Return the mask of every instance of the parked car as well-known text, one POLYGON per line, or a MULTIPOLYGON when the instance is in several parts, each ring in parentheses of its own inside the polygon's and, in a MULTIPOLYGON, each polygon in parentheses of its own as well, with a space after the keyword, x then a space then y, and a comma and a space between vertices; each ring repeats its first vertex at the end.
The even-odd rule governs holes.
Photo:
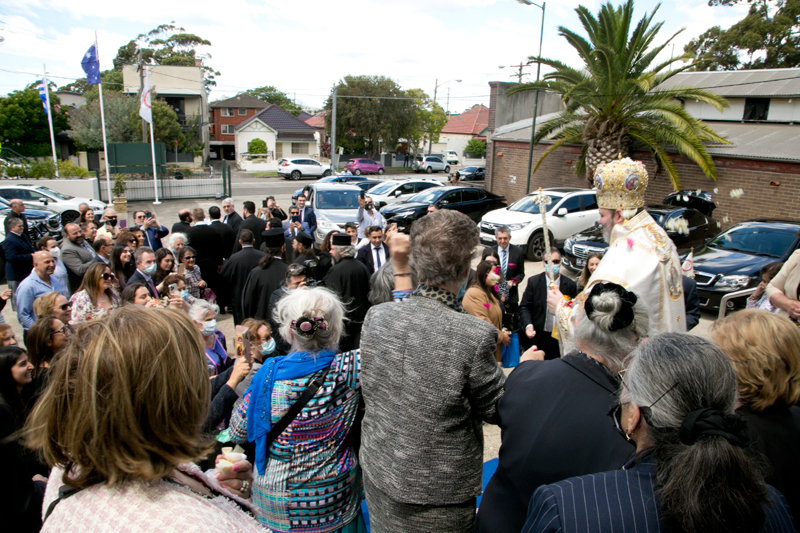
MULTIPOLYGON (((712 218, 693 208, 671 206, 667 205, 652 205, 645 207, 647 211, 660 226, 664 228, 680 253, 688 252, 692 248, 701 248, 707 240, 719 234, 720 230, 717 222, 712 218), (689 230, 688 235, 668 229, 668 221, 683 218, 688 222, 689 230)), ((602 229, 597 223, 595 226, 571 236, 564 242, 562 264, 567 268, 578 273, 583 269, 587 256, 591 253, 596 252, 604 254, 608 246, 602 236, 602 229)))
POLYGON ((98 200, 87 198, 75 197, 58 192, 48 187, 39 185, 18 185, 14 186, 0 186, 0 197, 8 200, 21 199, 27 208, 38 209, 45 206, 61 214, 61 224, 64 225, 78 219, 80 215, 78 206, 82 203, 87 203, 92 210, 101 211, 106 208, 106 204, 98 200))
POLYGON ((361 181, 365 181, 367 179, 361 176, 349 175, 331 175, 318 179, 316 183, 344 183, 361 181))
POLYGON ((450 150, 445 152, 446 161, 450 164, 453 165, 457 165, 459 162, 458 152, 450 150))
POLYGON ((460 169, 455 172, 455 177, 462 181, 481 181, 485 180, 485 167, 469 166, 460 169))
MULTIPOLYGON (((34 244, 40 238, 46 235, 51 235, 60 241, 63 227, 61 223, 61 215, 56 211, 45 206, 41 205, 32 209, 26 206, 24 214, 28 222, 28 234, 34 244)), ((5 237, 5 228, 4 223, 6 218, 12 214, 9 201, 0 197, 0 236, 5 237)))
POLYGON ((435 156, 416 156, 414 161, 412 163, 412 168, 416 173, 423 172, 429 173, 442 171, 446 173, 450 173, 450 166, 440 158, 435 156))
POLYGON ((330 168, 313 159, 305 159, 298 158, 282 160, 278 167, 278 175, 286 179, 298 180, 302 177, 325 177, 331 175, 330 168))
MULTIPOLYGON (((760 218, 739 223, 729 228, 712 239, 704 246, 694 252, 695 277, 701 307, 709 309, 719 309, 722 297, 733 292, 757 287, 761 280, 760 271, 763 266, 776 261, 785 261, 800 245, 800 220, 788 220, 765 218, 760 218)), ((733 298, 727 302, 728 310, 738 309, 745 306, 746 294, 739 298, 733 298)))
POLYGON ((430 188, 415 195, 405 202, 387 206, 381 209, 381 213, 386 219, 388 223, 397 223, 398 230, 408 233, 414 221, 426 215, 429 204, 441 209, 452 209, 466 214, 476 222, 488 211, 506 207, 506 198, 478 188, 457 186, 443 186, 430 188))
MULTIPOLYGON (((510 231, 510 242, 523 248, 528 259, 532 261, 541 261, 545 243, 539 204, 533 202, 534 193, 530 193, 507 208, 489 212, 482 219, 479 226, 481 243, 490 247, 496 244, 495 231, 497 226, 506 225, 510 231)), ((542 192, 553 200, 546 208, 550 246, 558 246, 570 236, 593 226, 600 219, 595 190, 573 188, 550 188, 542 192)))
POLYGON ((392 180, 384 181, 370 190, 370 195, 374 204, 378 209, 382 209, 384 206, 408 200, 417 193, 430 188, 443 186, 443 183, 433 178, 420 178, 418 179, 392 180))
POLYGON ((314 183, 304 188, 307 198, 307 206, 313 209, 318 225, 314 237, 317 244, 323 241, 327 233, 334 230, 344 232, 345 223, 357 220, 359 205, 358 199, 362 191, 360 187, 348 184, 332 183, 314 183))
POLYGON ((346 163, 344 168, 356 176, 363 174, 374 174, 383 175, 385 171, 385 166, 368 158, 358 158, 356 159, 351 159, 346 163))
POLYGON ((374 187, 384 182, 383 181, 373 180, 366 180, 364 181, 349 182, 348 184, 356 186, 360 188, 365 191, 370 191, 374 187))

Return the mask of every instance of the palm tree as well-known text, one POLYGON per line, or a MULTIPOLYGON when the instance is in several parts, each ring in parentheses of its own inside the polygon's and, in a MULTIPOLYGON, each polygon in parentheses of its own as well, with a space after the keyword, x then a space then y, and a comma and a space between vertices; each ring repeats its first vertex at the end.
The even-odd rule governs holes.
POLYGON ((534 144, 549 137, 556 142, 537 160, 535 171, 546 157, 564 143, 584 144, 583 150, 576 164, 576 174, 584 174, 591 183, 596 166, 622 156, 628 156, 632 143, 637 143, 652 152, 657 171, 665 168, 676 190, 680 188, 678 173, 666 149, 672 147, 698 164, 708 178, 716 179, 715 165, 703 146, 707 143, 729 143, 709 127, 686 112, 681 103, 684 99, 695 99, 712 105, 720 110, 729 105, 724 99, 704 89, 683 87, 659 90, 659 85, 691 65, 671 69, 674 63, 691 59, 690 53, 653 65, 656 58, 682 30, 676 33, 660 46, 650 47, 663 23, 652 24, 653 18, 660 5, 640 20, 631 33, 634 2, 630 0, 616 8, 609 3, 603 5, 597 19, 582 5, 576 11, 588 36, 588 40, 564 27, 559 27, 559 32, 579 54, 584 64, 583 69, 575 69, 557 60, 529 57, 530 62, 538 61, 557 69, 545 75, 540 82, 521 84, 509 90, 509 94, 540 89, 562 94, 565 109, 555 117, 542 123, 535 135, 534 144))

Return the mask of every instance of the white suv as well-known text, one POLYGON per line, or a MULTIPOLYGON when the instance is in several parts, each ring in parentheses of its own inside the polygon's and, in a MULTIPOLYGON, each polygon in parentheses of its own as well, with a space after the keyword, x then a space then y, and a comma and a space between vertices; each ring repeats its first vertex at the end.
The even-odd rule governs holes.
POLYGON ((412 164, 412 168, 416 173, 423 172, 429 173, 442 171, 446 173, 450 173, 450 166, 439 157, 435 156, 417 156, 412 164))
MULTIPOLYGON (((528 259, 532 261, 541 261, 544 247, 544 236, 542 226, 542 218, 538 204, 532 202, 532 198, 535 193, 530 193, 507 208, 491 211, 483 216, 479 225, 481 242, 488 246, 496 245, 495 230, 498 226, 506 225, 510 231, 510 242, 523 248, 528 259)), ((546 207, 550 246, 558 246, 574 233, 590 228, 600 219, 595 190, 572 188, 553 188, 544 190, 544 194, 552 199, 552 203, 546 207)))
POLYGON ((45 206, 61 214, 61 223, 65 225, 79 218, 79 205, 84 202, 95 212, 101 212, 106 208, 106 204, 101 201, 90 198, 76 197, 56 191, 48 187, 40 185, 10 185, 8 186, 0 186, 0 197, 9 201, 13 199, 21 199, 27 208, 40 209, 45 206))
POLYGON ((448 163, 452 165, 458 165, 459 161, 458 153, 457 152, 452 150, 449 150, 445 152, 446 158, 448 163))
POLYGON ((418 179, 398 180, 387 180, 369 189, 367 195, 371 197, 375 206, 379 209, 387 205, 402 202, 407 200, 417 193, 432 187, 439 187, 444 185, 442 182, 433 178, 416 178, 418 179))
POLYGON ((282 159, 278 167, 278 175, 286 179, 298 180, 302 177, 326 177, 332 174, 329 166, 324 166, 318 161, 311 159, 304 159, 298 158, 296 159, 282 159))

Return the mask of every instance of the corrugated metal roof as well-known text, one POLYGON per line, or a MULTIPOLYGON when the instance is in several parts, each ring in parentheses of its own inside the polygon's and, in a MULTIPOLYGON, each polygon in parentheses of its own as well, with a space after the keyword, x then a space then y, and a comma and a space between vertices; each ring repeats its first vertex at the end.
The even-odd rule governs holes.
POLYGON ((660 85, 658 89, 669 89, 679 87, 695 87, 707 89, 721 96, 728 97, 791 97, 800 96, 800 68, 789 68, 785 69, 775 69, 724 71, 685 72, 676 75, 660 85))
POLYGON ((789 161, 800 162, 800 152, 797 148, 800 144, 800 125, 776 124, 763 124, 720 122, 706 122, 710 127, 719 134, 727 138, 733 144, 727 145, 715 145, 707 146, 707 150, 711 155, 756 159, 789 161))

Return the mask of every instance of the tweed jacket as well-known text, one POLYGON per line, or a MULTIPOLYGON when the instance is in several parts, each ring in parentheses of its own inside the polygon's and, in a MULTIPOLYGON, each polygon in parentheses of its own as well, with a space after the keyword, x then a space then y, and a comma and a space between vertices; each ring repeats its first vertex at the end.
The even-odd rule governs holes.
POLYGON ((454 310, 438 300, 425 296, 412 295, 407 301, 385 303, 371 308, 365 318, 361 339, 362 367, 362 386, 366 407, 363 425, 361 457, 363 472, 373 485, 393 500, 405 503, 435 505, 462 503, 480 494, 483 456, 483 421, 498 424, 497 401, 502 395, 505 378, 494 358, 498 329, 480 319, 454 310))

